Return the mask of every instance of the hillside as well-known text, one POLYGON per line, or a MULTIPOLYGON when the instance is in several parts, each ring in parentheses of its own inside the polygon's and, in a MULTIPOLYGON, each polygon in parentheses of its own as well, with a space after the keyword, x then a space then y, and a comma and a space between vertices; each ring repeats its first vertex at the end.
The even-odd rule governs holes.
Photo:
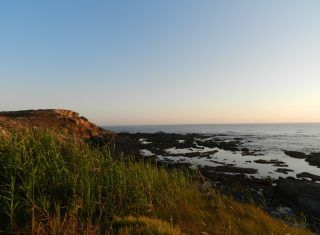
POLYGON ((40 109, 38 110, 30 110, 16 111, 0 112, 0 131, 4 134, 10 130, 16 130, 27 127, 33 129, 52 129, 58 133, 72 135, 72 136, 86 140, 99 136, 103 137, 107 137, 111 135, 111 133, 103 129, 88 121, 85 117, 81 116, 77 113, 69 110, 59 109, 40 109))

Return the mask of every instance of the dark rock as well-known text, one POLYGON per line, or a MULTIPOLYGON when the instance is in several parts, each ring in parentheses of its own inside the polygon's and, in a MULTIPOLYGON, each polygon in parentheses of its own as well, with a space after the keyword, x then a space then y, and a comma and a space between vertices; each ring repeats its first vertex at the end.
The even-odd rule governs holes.
POLYGON ((204 152, 202 154, 206 155, 207 154, 212 155, 218 152, 218 150, 214 150, 210 151, 204 152))
POLYGON ((263 179, 259 179, 254 177, 249 177, 245 175, 241 174, 227 174, 220 172, 211 171, 206 168, 201 168, 200 171, 204 176, 210 178, 213 185, 219 189, 219 191, 223 192, 224 194, 231 195, 237 200, 244 202, 252 202, 252 199, 256 203, 260 205, 265 205, 267 200, 268 206, 273 201, 272 197, 274 189, 273 185, 273 180, 270 178, 263 179))
POLYGON ((296 206, 307 213, 319 217, 320 215, 320 184, 303 181, 299 180, 287 179, 281 179, 278 183, 276 189, 276 194, 281 199, 287 203, 289 203, 293 206, 296 206))
POLYGON ((295 172, 293 170, 286 168, 279 168, 274 171, 282 173, 284 174, 288 174, 288 172, 295 172))
POLYGON ((220 142, 219 144, 219 148, 226 150, 233 151, 239 151, 239 147, 240 143, 239 141, 231 141, 227 142, 220 142))
POLYGON ((285 167, 289 166, 285 164, 285 162, 279 160, 273 159, 269 160, 259 159, 258 160, 254 160, 255 163, 264 164, 272 164, 274 166, 285 167))
POLYGON ((307 156, 306 161, 311 165, 315 166, 320 167, 320 152, 318 153, 312 153, 307 156))
POLYGON ((245 168, 232 166, 228 165, 223 165, 225 166, 206 167, 205 169, 201 169, 201 171, 214 171, 230 173, 234 173, 249 174, 255 174, 259 171, 257 169, 251 168, 245 168))
POLYGON ((305 153, 296 151, 286 151, 285 149, 284 153, 289 156, 295 158, 301 159, 305 159, 307 156, 305 153))
POLYGON ((175 155, 188 157, 191 158, 197 157, 201 156, 201 152, 188 152, 190 153, 180 154, 175 154, 175 155))
POLYGON ((284 151, 285 154, 291 157, 295 158, 304 159, 311 165, 315 166, 320 167, 320 152, 316 153, 311 153, 307 155, 307 154, 301 152, 295 151, 284 151))
POLYGON ((247 148, 243 148, 241 149, 242 153, 241 152, 242 156, 258 156, 263 154, 259 153, 258 154, 258 150, 253 150, 251 151, 247 148))
POLYGON ((165 162, 164 164, 169 168, 175 169, 179 168, 177 169, 186 169, 191 167, 192 165, 191 163, 185 162, 165 162))
POLYGON ((320 181, 320 176, 316 175, 306 172, 302 172, 302 173, 297 174, 297 178, 309 178, 314 181, 320 181))
POLYGON ((247 148, 242 148, 241 151, 245 152, 249 152, 249 149, 247 148))
POLYGON ((201 141, 197 141, 198 144, 203 146, 205 147, 212 148, 216 148, 216 147, 224 150, 235 151, 239 151, 239 145, 242 143, 239 141, 226 141, 220 140, 214 139, 216 140, 209 140, 201 141))
POLYGON ((212 150, 214 151, 201 152, 200 157, 206 157, 208 159, 212 158, 212 154, 213 155, 219 151, 217 150, 212 150))
POLYGON ((225 165, 226 163, 218 161, 212 160, 209 161, 212 162, 216 164, 218 164, 225 165))
MULTIPOLYGON (((291 176, 289 176, 285 178, 288 179, 295 180, 295 178, 291 176)), ((281 179, 283 179, 282 177, 281 179)))

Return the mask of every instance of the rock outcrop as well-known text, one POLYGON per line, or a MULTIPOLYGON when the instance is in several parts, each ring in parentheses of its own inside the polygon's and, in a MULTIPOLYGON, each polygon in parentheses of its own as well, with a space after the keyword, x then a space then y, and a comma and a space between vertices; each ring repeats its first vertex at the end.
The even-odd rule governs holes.
POLYGON ((20 129, 27 128, 35 130, 39 130, 43 129, 48 130, 52 130, 62 135, 69 135, 87 141, 94 141, 99 140, 99 143, 111 138, 114 134, 97 126, 75 112, 69 110, 59 109, 42 109, 38 110, 30 110, 16 111, 0 112, 0 133, 5 135, 9 132, 20 129))
POLYGON ((285 154, 291 157, 300 159, 304 159, 311 165, 315 166, 320 167, 320 152, 313 153, 307 154, 301 152, 295 151, 284 151, 285 154))
POLYGON ((286 151, 285 149, 284 153, 288 156, 295 158, 301 159, 305 159, 306 158, 306 154, 302 152, 294 151, 286 151))
POLYGON ((316 166, 320 168, 320 152, 316 153, 311 153, 307 156, 306 161, 311 165, 316 166))
POLYGON ((320 184, 300 180, 290 179, 283 179, 278 182, 276 189, 277 195, 278 196, 287 203, 288 203, 293 207, 297 207, 302 210, 313 215, 313 216, 320 217, 320 184))

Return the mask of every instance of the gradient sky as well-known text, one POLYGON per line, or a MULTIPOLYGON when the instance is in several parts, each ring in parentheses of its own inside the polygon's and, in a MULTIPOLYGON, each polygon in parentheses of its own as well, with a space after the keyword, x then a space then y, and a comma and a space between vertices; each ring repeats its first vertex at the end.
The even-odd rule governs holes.
POLYGON ((270 0, 266 1, 246 0, 239 1, 187 0, 135 1, 129 0, 99 1, 56 1, 11 1, 0 1, 0 110, 11 110, 49 108, 62 108, 75 110, 99 125, 135 124, 238 123, 279 122, 320 122, 320 0, 270 0))

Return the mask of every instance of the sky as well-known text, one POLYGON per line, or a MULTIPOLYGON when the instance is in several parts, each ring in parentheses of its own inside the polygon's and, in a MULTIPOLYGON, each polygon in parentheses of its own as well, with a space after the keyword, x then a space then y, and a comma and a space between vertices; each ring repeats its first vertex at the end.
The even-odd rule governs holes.
POLYGON ((0 2, 0 110, 13 110, 55 108, 72 109, 100 125, 174 124, 243 123, 320 122, 320 0, 270 0, 266 1, 246 0, 200 0, 170 0, 152 1, 148 0, 72 1, 11 0, 0 2))

